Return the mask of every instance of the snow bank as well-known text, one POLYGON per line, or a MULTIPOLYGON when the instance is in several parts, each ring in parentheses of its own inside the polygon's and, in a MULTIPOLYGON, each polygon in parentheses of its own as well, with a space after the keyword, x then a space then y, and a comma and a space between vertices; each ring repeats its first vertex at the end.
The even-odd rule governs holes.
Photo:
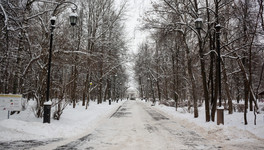
POLYGON ((123 102, 115 103, 113 101, 112 105, 108 105, 108 102, 98 105, 94 101, 90 102, 90 107, 86 110, 81 104, 77 104, 76 108, 74 109, 70 105, 66 107, 59 121, 51 119, 51 124, 46 124, 48 123, 43 124, 43 119, 35 117, 30 106, 34 105, 34 102, 30 101, 28 109, 17 114, 10 116, 10 119, 7 119, 7 111, 0 110, 0 137, 1 141, 5 141, 28 140, 38 140, 54 138, 67 138, 81 134, 89 129, 95 124, 104 116, 108 115, 120 106, 123 102))
MULTIPOLYGON (((256 136, 256 137, 264 139, 264 114, 263 110, 260 114, 257 114, 257 125, 254 125, 254 114, 253 112, 249 112, 247 113, 248 125, 244 125, 244 113, 233 112, 235 113, 231 114, 228 114, 228 111, 224 111, 224 125, 217 125, 216 122, 207 122, 206 124, 205 117, 205 108, 203 107, 199 107, 199 118, 195 118, 194 119, 193 114, 189 113, 186 112, 188 108, 178 108, 178 112, 177 110, 176 112, 174 107, 168 107, 164 105, 160 104, 162 105, 157 105, 154 107, 174 117, 181 119, 182 121, 186 121, 196 125, 200 127, 204 130, 210 134, 211 132, 215 132, 215 133, 219 132, 220 137, 222 133, 223 134, 228 138, 236 138, 236 137, 240 139, 247 138, 250 136, 256 136)), ((264 106, 263 102, 260 106, 264 106)))

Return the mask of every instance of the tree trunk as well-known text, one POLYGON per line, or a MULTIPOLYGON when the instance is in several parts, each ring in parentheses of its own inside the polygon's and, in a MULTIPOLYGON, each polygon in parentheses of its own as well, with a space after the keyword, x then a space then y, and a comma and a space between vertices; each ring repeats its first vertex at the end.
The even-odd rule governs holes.
POLYGON ((114 75, 113 89, 113 93, 112 96, 113 96, 112 100, 115 101, 116 101, 116 75, 114 75))
POLYGON ((75 64, 74 68, 73 83, 72 95, 73 107, 74 108, 76 107, 76 103, 77 101, 76 96, 76 92, 77 88, 76 90, 77 86, 77 68, 75 64))
POLYGON ((161 102, 161 94, 160 90, 159 79, 157 77, 157 82, 156 82, 158 94, 159 102, 161 102))
POLYGON ((158 95, 159 102, 161 102, 161 94, 160 90, 159 79, 160 78, 159 75, 160 77, 159 72, 159 66, 160 68, 159 64, 158 51, 158 43, 156 40, 156 68, 157 76, 156 83, 158 95))
MULTIPOLYGON (((241 70, 244 80, 244 81, 248 86, 249 84, 249 82, 247 76, 248 76, 246 72, 245 68, 241 60, 239 59, 237 59, 238 64, 241 70)), ((253 97, 253 101, 257 110, 259 109, 258 104, 257 106, 257 101, 255 95, 251 86, 249 86, 249 94, 253 97)), ((239 58, 237 54, 235 53, 234 52, 235 56, 235 57, 239 58)))
POLYGON ((172 63, 173 77, 173 93, 175 104, 176 110, 177 112, 178 104, 178 99, 176 91, 176 80, 175 73, 176 75, 175 66, 175 59, 173 51, 171 57, 172 55, 172 63))
POLYGON ((108 95, 107 93, 108 97, 107 99, 110 101, 111 101, 111 81, 108 77, 107 81, 108 83, 108 95))
POLYGON ((153 81, 151 77, 150 79, 151 91, 152 93, 153 103, 154 105, 156 101, 155 97, 155 94, 153 86, 153 82, 152 84, 153 81))
MULTIPOLYGON (((88 109, 90 98, 90 89, 91 85, 92 84, 88 83, 87 92, 87 98, 86 105, 86 109, 88 109)), ((91 77, 90 72, 89 70, 87 74, 88 76, 88 82, 92 81, 91 80, 91 77)))
POLYGON ((229 107, 228 111, 229 109, 229 114, 232 114, 233 112, 233 107, 232 100, 229 87, 228 84, 226 70, 225 65, 222 61, 223 71, 223 76, 224 82, 225 90, 228 100, 228 105, 229 106, 228 109, 229 107))
POLYGON ((143 77, 139 76, 139 80, 140 92, 140 97, 143 98, 143 91, 142 82, 142 78, 143 77))
POLYGON ((87 88, 88 84, 89 80, 88 82, 89 78, 89 74, 87 72, 86 77, 86 79, 84 83, 83 95, 82 106, 85 106, 85 101, 87 91, 88 93, 87 88))
POLYGON ((194 77, 192 70, 192 61, 190 57, 190 51, 188 45, 187 45, 185 37, 184 38, 184 39, 186 47, 187 66, 189 79, 191 80, 192 92, 193 101, 194 107, 194 118, 197 118, 198 116, 197 100, 197 96, 196 85, 194 77))
MULTIPOLYGON (((100 74, 99 87, 97 104, 101 104, 102 103, 103 95, 103 62, 100 62, 100 74)), ((103 58, 103 55, 100 57, 103 58)))
MULTIPOLYGON (((201 35, 200 30, 198 30, 198 39, 200 60, 201 68, 201 72, 203 85, 203 89, 205 102, 205 108, 206 122, 209 122, 210 121, 210 117, 209 102, 209 97, 207 84, 206 77, 205 67, 204 56, 204 51, 202 46, 201 35)), ((198 5, 197 0, 194 0, 194 8, 196 13, 198 14, 198 5)), ((197 105, 197 104, 198 103, 194 104, 197 105)))

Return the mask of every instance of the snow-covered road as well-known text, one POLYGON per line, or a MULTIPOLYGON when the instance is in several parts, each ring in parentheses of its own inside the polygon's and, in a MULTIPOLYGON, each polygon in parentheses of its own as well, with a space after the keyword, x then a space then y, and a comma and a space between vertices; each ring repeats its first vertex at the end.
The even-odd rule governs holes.
MULTIPOLYGON (((104 119, 95 129, 88 134, 78 139, 62 145, 56 145, 56 150, 73 149, 81 149, 116 150, 136 150, 150 150, 185 149, 239 149, 243 148, 250 149, 262 149, 264 148, 260 141, 255 141, 252 143, 248 143, 240 141, 239 145, 227 142, 227 144, 209 137, 207 134, 200 131, 195 131, 185 126, 179 121, 172 118, 150 106, 140 101, 126 101, 123 105, 119 107, 117 111, 109 117, 104 119)), ((44 148, 55 148, 54 147, 47 147, 44 148)))

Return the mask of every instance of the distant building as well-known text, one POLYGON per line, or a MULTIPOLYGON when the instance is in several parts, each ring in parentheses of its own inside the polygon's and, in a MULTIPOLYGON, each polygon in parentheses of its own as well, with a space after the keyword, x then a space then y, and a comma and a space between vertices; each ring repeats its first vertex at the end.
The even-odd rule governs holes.
POLYGON ((133 87, 129 87, 126 91, 126 98, 128 98, 130 100, 136 100, 136 97, 137 99, 139 95, 139 91, 135 88, 133 87))

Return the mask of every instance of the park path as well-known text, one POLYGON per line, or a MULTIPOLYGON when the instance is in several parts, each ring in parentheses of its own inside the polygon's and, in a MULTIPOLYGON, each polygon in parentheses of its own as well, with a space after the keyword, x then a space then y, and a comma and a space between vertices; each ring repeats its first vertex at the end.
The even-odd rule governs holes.
MULTIPOLYGON (((68 149, 81 150, 85 149, 90 150, 163 150, 198 149, 202 150, 223 149, 239 149, 237 150, 246 149, 264 149, 263 141, 257 140, 250 140, 250 142, 242 141, 236 141, 234 142, 230 139, 220 139, 215 137, 213 133, 205 133, 202 129, 197 127, 193 128, 191 123, 187 123, 169 116, 157 110, 148 103, 146 103, 139 101, 131 101, 131 100, 124 103, 111 115, 106 118, 102 118, 101 123, 96 126, 93 130, 80 138, 61 144, 61 142, 51 144, 54 147, 45 146, 44 149, 50 149, 63 150, 68 149)), ((35 147, 34 149, 39 149, 39 147, 35 147)))
POLYGON ((188 129, 183 126, 176 120, 171 119, 163 114, 159 112, 152 107, 142 102, 136 101, 126 101, 123 105, 119 107, 117 111, 108 118, 99 126, 91 133, 79 139, 79 140, 68 143, 68 144, 57 147, 57 150, 68 149, 87 149, 110 150, 155 150, 178 149, 216 149, 221 148, 209 142, 201 136, 194 131, 188 129))

